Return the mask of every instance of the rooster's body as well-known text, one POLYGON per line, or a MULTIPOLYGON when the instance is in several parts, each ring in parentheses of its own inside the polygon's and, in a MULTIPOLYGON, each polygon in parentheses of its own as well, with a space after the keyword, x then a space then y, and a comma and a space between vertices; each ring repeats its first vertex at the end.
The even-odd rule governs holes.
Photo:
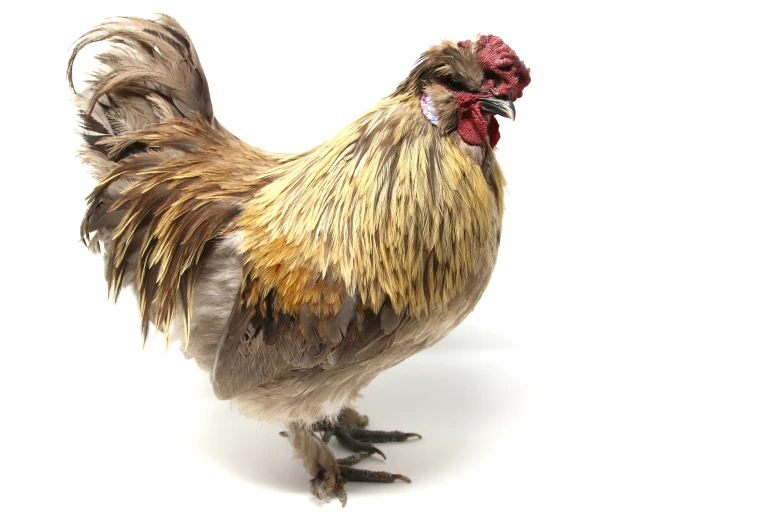
POLYGON ((105 23, 84 36, 73 55, 93 41, 110 40, 114 46, 98 58, 103 65, 79 100, 86 144, 82 156, 93 168, 99 183, 91 195, 81 233, 93 248, 104 249, 107 279, 114 295, 127 286, 137 294, 145 337, 149 324, 183 343, 183 352, 210 373, 217 398, 232 399, 247 416, 286 424, 290 441, 313 477, 312 492, 321 497, 332 491, 344 500, 343 479, 394 481, 403 476, 355 470, 336 460, 316 431, 337 435, 340 442, 361 453, 379 452, 366 441, 405 440, 410 434, 361 430, 366 421, 347 406, 377 374, 441 339, 468 315, 485 289, 496 260, 501 227, 504 179, 492 150, 499 137, 494 114, 513 115, 513 101, 530 80, 523 63, 496 37, 483 37, 477 42, 445 43, 427 52, 407 80, 369 112, 321 145, 301 154, 272 154, 247 145, 224 129, 214 118, 206 79, 190 38, 171 17, 158 20, 124 19, 105 23))

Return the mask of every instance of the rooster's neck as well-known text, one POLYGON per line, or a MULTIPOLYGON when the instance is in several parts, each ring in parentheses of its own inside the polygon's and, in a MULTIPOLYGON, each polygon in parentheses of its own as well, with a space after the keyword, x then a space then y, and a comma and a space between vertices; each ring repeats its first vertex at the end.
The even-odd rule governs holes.
POLYGON ((326 314, 337 312, 342 293, 349 293, 376 311, 388 300, 396 310, 418 315, 443 306, 462 293, 471 278, 493 261, 501 226, 503 177, 491 151, 476 154, 477 147, 466 148, 453 135, 445 135, 422 115, 417 97, 391 97, 383 100, 372 110, 315 149, 284 162, 267 173, 268 183, 250 203, 238 220, 248 267, 260 281, 277 280, 284 265, 288 279, 298 273, 322 286, 307 295, 295 294, 294 288, 308 281, 291 281, 290 309, 306 306, 326 314), (273 250, 265 245, 274 237, 277 245, 273 250))

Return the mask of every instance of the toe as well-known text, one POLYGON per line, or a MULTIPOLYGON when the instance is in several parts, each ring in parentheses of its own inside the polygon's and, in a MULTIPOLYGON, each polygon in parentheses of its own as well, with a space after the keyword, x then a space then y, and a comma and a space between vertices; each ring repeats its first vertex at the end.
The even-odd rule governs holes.
POLYGON ((385 442, 403 442, 413 438, 422 439, 421 435, 417 433, 412 433, 397 431, 385 431, 375 430, 358 429, 350 431, 350 436, 359 441, 366 442, 376 442, 380 443, 385 442))
POLYGON ((364 482, 387 483, 392 483, 398 480, 408 483, 412 482, 407 476, 400 474, 394 474, 382 471, 359 469, 351 467, 341 467, 341 478, 345 481, 364 482))
POLYGON ((343 466, 352 466, 366 458, 371 455, 368 453, 357 453, 359 454, 354 454, 344 458, 338 459, 337 460, 338 465, 343 466))
POLYGON ((340 444, 352 451, 359 453, 378 454, 386 460, 385 454, 379 449, 371 444, 363 441, 357 440, 346 432, 341 430, 335 432, 337 438, 340 444))

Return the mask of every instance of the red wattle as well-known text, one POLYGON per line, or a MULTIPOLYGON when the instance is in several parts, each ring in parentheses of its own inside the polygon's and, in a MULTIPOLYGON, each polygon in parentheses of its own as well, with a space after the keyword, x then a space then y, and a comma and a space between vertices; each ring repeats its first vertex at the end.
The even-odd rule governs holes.
POLYGON ((500 139, 499 124, 495 116, 491 114, 488 127, 488 133, 491 147, 495 148, 500 139))
POLYGON ((488 124, 482 114, 478 103, 474 103, 461 111, 457 128, 459 134, 463 141, 470 145, 482 145, 487 135, 488 124))
POLYGON ((489 120, 488 122, 483 113, 479 102, 481 95, 475 93, 459 92, 455 92, 455 98, 458 102, 460 106, 460 113, 457 128, 459 134, 465 143, 472 145, 483 145, 487 136, 489 137, 491 147, 495 147, 500 139, 499 124, 494 115, 489 115, 489 120))

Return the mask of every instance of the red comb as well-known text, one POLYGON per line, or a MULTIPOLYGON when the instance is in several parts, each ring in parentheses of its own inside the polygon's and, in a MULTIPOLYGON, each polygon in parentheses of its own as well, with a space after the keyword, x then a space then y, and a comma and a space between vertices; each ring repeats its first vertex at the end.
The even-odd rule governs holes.
MULTIPOLYGON (((529 70, 510 47, 499 37, 492 35, 481 35, 476 45, 476 51, 480 65, 486 70, 490 70, 500 78, 491 77, 485 80, 482 87, 491 91, 496 96, 507 96, 514 101, 522 95, 522 91, 530 82, 529 70)), ((470 40, 457 42, 459 47, 464 48, 473 45, 470 40)))

